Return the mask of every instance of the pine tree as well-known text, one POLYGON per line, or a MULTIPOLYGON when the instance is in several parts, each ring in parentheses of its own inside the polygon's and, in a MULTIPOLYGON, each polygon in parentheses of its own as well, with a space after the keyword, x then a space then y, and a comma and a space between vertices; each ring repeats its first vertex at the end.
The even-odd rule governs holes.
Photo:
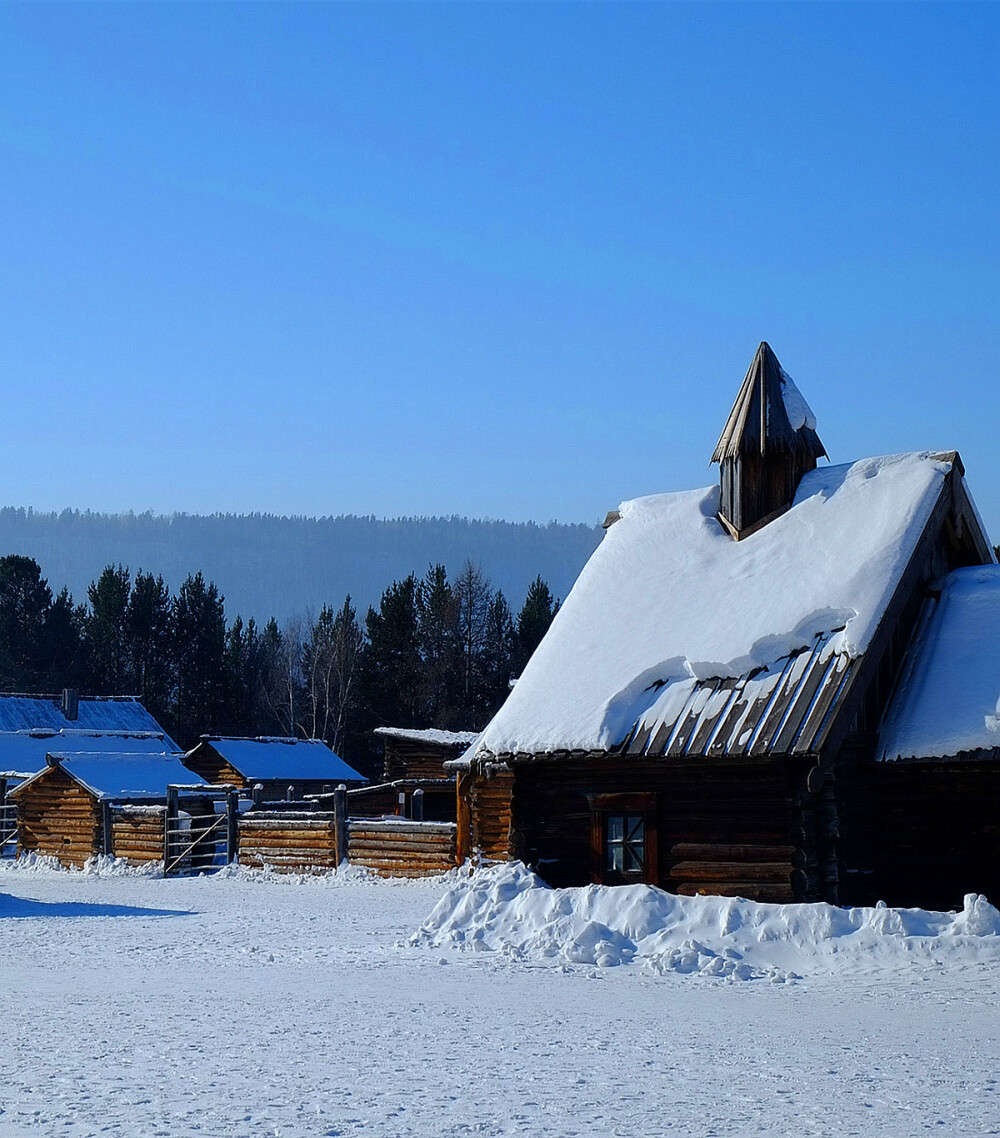
MULTIPOLYGON (((369 608, 366 618, 367 643, 363 650, 361 684, 366 714, 358 727, 364 736, 367 729, 380 725, 407 727, 424 727, 420 697, 421 661, 419 650, 416 579, 412 574, 401 582, 396 581, 383 592, 378 610, 369 608)), ((367 750, 367 738, 363 742, 367 750)))
POLYGON ((46 624, 52 602, 52 593, 37 563, 31 558, 19 555, 0 556, 0 682, 5 690, 37 691, 49 676, 46 624))
POLYGON ((510 690, 510 682, 514 674, 514 657, 516 633, 511 611, 502 591, 498 590, 491 601, 487 614, 481 662, 483 677, 483 721, 492 716, 504 702, 510 690))
POLYGON ((225 682, 226 625, 224 611, 224 598, 220 596, 214 583, 206 584, 201 571, 185 580, 173 604, 173 636, 176 673, 175 719, 182 742, 192 743, 201 733, 218 733, 224 718, 226 698, 225 682))
POLYGON ((155 718, 170 719, 174 684, 172 652, 172 602, 169 590, 162 577, 140 572, 135 577, 129 599, 125 622, 128 651, 131 694, 136 694, 155 718))
POLYGON ((455 727, 460 699, 462 664, 457 600, 447 578, 445 567, 439 564, 431 566, 417 589, 417 612, 421 670, 421 691, 422 717, 432 726, 440 728, 455 727))
POLYGON ((46 675, 41 684, 50 691, 61 691, 64 687, 82 687, 90 668, 85 663, 84 634, 87 610, 82 606, 74 606, 72 597, 65 586, 52 602, 45 616, 44 633, 45 660, 41 664, 46 675))
POLYGON ((90 685, 95 692, 117 695, 128 694, 131 687, 128 615, 131 590, 130 570, 120 565, 108 565, 88 590, 90 609, 85 625, 85 647, 90 673, 90 685))
POLYGON ((559 607, 559 602, 554 600, 548 586, 538 575, 528 590, 525 601, 517 620, 514 660, 516 674, 520 675, 528 661, 547 631, 559 607))

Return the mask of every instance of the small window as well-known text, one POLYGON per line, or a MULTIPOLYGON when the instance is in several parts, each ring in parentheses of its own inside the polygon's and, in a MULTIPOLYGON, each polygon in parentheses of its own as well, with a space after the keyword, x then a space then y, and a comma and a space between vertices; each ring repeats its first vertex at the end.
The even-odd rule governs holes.
POLYGON ((608 873, 643 876, 645 870, 645 818, 643 814, 624 813, 620 814, 610 813, 605 816, 605 850, 604 867, 608 873))

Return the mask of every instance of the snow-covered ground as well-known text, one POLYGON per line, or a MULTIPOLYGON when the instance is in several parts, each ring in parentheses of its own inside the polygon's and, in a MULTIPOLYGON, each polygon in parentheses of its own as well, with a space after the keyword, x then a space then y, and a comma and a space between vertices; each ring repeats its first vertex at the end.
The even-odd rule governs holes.
POLYGON ((536 883, 507 871, 446 896, 443 882, 390 883, 359 878, 283 881, 220 876, 197 880, 19 870, 0 869, 0 977, 7 1041, 0 1070, 0 1136, 133 1136, 492 1135, 976 1135, 1000 1133, 1000 937, 991 934, 992 910, 974 906, 958 920, 913 918, 913 927, 897 926, 891 913, 797 923, 794 915, 735 909, 724 926, 712 906, 669 911, 671 950, 692 941, 691 961, 726 959, 726 946, 752 962, 741 983, 735 969, 655 965, 636 912, 662 902, 633 896, 633 916, 619 920, 602 894, 545 896, 536 883), (602 966, 568 961, 540 931, 561 918, 583 946, 608 939, 602 966), (768 966, 770 943, 781 962, 782 984, 768 966), (601 923, 624 940, 593 932, 601 923))

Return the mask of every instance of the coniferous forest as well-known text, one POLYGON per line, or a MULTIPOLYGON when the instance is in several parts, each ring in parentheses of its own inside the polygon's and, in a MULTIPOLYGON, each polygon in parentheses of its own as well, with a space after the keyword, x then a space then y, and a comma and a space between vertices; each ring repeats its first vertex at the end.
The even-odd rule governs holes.
POLYGON ((35 559, 20 555, 0 556, 0 691, 53 692, 72 686, 89 695, 136 695, 182 746, 191 746, 202 733, 241 735, 290 735, 322 739, 364 774, 378 774, 380 757, 372 729, 380 725, 478 730, 498 708, 552 620, 559 604, 539 575, 516 612, 475 563, 467 562, 453 581, 440 564, 392 583, 361 618, 350 598, 284 622, 227 619, 223 595, 199 572, 188 576, 174 595, 161 577, 110 564, 89 586, 85 603, 76 603, 65 587, 55 594, 35 559))

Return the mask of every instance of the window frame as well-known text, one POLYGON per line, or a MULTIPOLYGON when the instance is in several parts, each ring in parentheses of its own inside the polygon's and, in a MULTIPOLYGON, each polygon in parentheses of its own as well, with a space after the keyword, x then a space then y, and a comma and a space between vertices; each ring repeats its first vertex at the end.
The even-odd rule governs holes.
POLYGON ((592 878, 596 883, 610 885, 644 883, 658 884, 658 870, 656 819, 656 795, 652 792, 614 793, 591 794, 587 796, 591 813, 592 878), (643 824, 643 866, 641 871, 616 871, 608 868, 608 818, 617 816, 625 818, 622 844, 623 856, 627 842, 627 821, 629 817, 641 817, 643 824))

